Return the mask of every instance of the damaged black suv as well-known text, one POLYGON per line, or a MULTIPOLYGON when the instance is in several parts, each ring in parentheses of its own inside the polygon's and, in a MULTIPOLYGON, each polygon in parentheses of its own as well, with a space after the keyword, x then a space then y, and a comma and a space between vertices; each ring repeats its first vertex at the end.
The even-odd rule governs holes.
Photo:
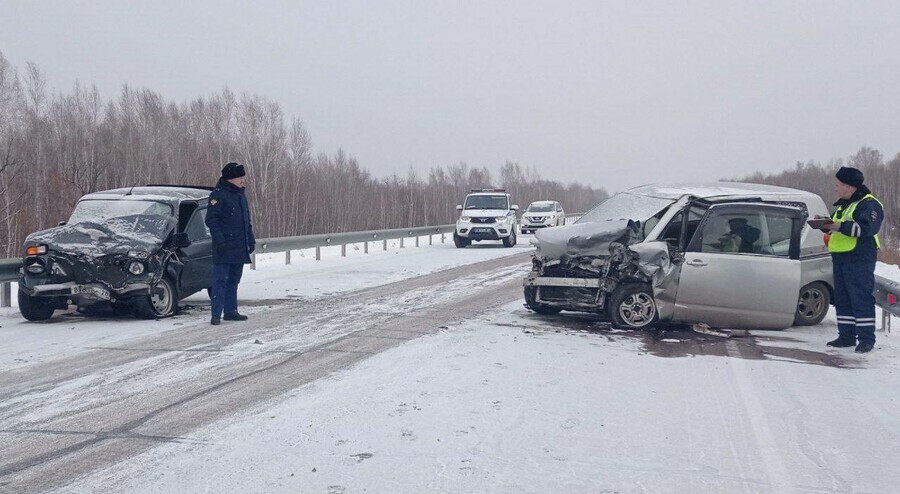
POLYGON ((179 300, 210 286, 212 277, 212 250, 209 232, 204 221, 211 189, 191 186, 145 186, 110 190, 88 194, 79 200, 69 220, 56 227, 33 233, 26 238, 23 265, 20 274, 18 298, 20 311, 27 320, 36 321, 49 319, 56 310, 75 305, 80 311, 111 310, 118 314, 136 314, 145 318, 161 318, 176 314, 179 300))

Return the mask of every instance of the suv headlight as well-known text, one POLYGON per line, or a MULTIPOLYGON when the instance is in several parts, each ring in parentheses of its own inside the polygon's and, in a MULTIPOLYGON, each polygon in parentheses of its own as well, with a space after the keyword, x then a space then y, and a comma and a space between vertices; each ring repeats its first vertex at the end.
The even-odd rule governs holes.
POLYGON ((128 264, 128 270, 131 274, 135 275, 139 275, 143 273, 145 269, 143 262, 133 261, 128 264))
POLYGON ((48 250, 46 245, 38 245, 34 246, 26 247, 26 255, 30 256, 46 254, 48 250))
POLYGON ((470 221, 470 218, 467 216, 461 216, 459 221, 466 222, 470 221))

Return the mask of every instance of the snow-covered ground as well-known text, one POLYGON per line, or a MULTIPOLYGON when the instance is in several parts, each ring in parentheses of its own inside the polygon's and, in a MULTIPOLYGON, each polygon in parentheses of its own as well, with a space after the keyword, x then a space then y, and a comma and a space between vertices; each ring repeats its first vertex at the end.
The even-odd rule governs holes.
MULTIPOLYGON (((463 265, 523 252, 531 249, 525 236, 514 248, 504 248, 497 242, 486 242, 456 250, 449 235, 446 243, 440 243, 440 236, 433 237, 434 245, 428 245, 428 236, 420 237, 420 247, 415 247, 414 239, 406 239, 401 250, 398 240, 389 240, 386 252, 380 241, 370 243, 369 254, 365 254, 361 244, 348 245, 346 257, 341 257, 340 245, 322 248, 322 260, 316 261, 313 249, 292 252, 292 264, 286 266, 284 253, 257 255, 257 270, 245 269, 239 292, 242 312, 253 314, 288 300, 307 299, 380 285, 463 265)), ((36 323, 25 321, 18 312, 15 294, 18 287, 13 283, 13 307, 0 309, 0 338, 4 343, 0 348, 0 370, 36 363, 89 348, 108 345, 180 328, 208 318, 206 310, 210 304, 205 290, 188 298, 181 303, 190 307, 177 317, 154 321, 110 317, 106 318, 88 317, 60 310, 50 321, 36 323)))
MULTIPOLYGON (((728 339, 682 332, 617 331, 588 315, 536 316, 516 302, 433 335, 419 338, 245 413, 201 429, 179 442, 166 444, 66 487, 66 492, 512 492, 895 492, 900 480, 895 447, 900 441, 900 358, 898 336, 879 333, 876 351, 866 355, 824 346, 837 333, 833 312, 821 326, 777 332, 760 331, 728 339)), ((900 268, 880 265, 879 274, 900 278, 900 268)))
MULTIPOLYGON (((303 492, 326 493, 377 492, 895 492, 900 480, 895 447, 900 441, 900 336, 879 333, 875 352, 864 355, 824 346, 837 333, 833 312, 821 326, 724 338, 677 331, 653 332, 615 330, 592 316, 566 313, 552 317, 534 315, 518 301, 396 347, 239 414, 204 427, 65 486, 60 492, 303 492)), ((247 309, 259 311, 293 296, 304 299, 377 285, 472 262, 523 252, 525 241, 516 249, 485 247, 460 250, 448 245, 422 246, 365 255, 353 249, 342 259, 337 248, 319 262, 294 255, 294 265, 283 266, 280 254, 259 261, 259 271, 247 271, 240 297, 259 302, 247 309)), ((205 319, 205 311, 197 309, 167 321, 102 320, 64 315, 44 324, 25 323, 10 311, 0 317, 0 370, 21 367, 102 344, 178 328, 205 319)), ((900 267, 879 265, 878 274, 900 280, 900 267)))

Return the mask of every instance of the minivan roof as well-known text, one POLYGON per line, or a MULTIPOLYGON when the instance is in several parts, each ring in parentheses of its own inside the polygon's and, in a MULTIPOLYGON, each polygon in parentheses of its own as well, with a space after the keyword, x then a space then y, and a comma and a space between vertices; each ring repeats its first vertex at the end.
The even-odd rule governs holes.
POLYGON ((630 194, 675 199, 688 195, 708 199, 733 196, 783 196, 790 195, 798 197, 819 197, 810 192, 789 188, 769 185, 737 182, 709 182, 703 183, 654 184, 640 186, 624 191, 630 194))

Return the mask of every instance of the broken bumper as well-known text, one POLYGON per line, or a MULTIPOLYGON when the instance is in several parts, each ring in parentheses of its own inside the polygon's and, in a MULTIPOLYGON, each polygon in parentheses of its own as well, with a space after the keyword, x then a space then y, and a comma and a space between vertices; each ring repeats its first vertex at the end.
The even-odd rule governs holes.
POLYGON ((111 301, 117 298, 125 298, 134 296, 150 294, 150 285, 146 283, 131 283, 120 289, 112 289, 100 283, 79 284, 71 282, 35 285, 34 287, 29 287, 24 284, 20 285, 23 291, 31 296, 61 297, 59 296, 82 298, 94 300, 111 301))

